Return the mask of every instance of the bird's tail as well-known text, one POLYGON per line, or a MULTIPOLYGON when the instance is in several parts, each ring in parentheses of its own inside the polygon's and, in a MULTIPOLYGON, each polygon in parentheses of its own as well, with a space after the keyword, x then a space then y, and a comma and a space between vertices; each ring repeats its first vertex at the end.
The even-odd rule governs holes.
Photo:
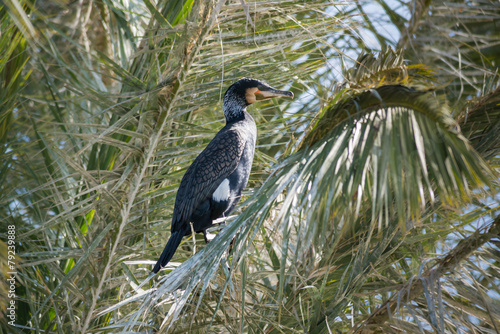
POLYGON ((170 237, 160 257, 152 271, 154 274, 158 273, 161 268, 166 266, 166 264, 170 261, 181 242, 185 234, 184 231, 175 231, 170 237))

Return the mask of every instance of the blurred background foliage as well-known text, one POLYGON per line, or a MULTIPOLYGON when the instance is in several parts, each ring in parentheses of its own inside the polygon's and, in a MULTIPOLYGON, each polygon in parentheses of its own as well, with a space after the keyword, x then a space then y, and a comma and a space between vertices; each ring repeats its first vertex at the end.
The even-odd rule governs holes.
MULTIPOLYGON (((6 242, 8 225, 15 225, 17 262, 17 326, 0 316, 1 333, 45 332, 64 333, 130 332, 359 333, 498 333, 500 329, 500 230, 498 180, 500 140, 500 92, 498 66, 500 59, 500 7, 497 1, 425 0, 291 1, 94 1, 3 0, 0 5, 0 233, 6 242), (258 126, 257 152, 244 201, 211 243, 205 245, 201 236, 185 239, 169 266, 140 289, 168 239, 176 189, 186 169, 224 123, 221 99, 229 84, 244 76, 262 79, 277 88, 294 91, 295 101, 273 100, 250 107, 258 126)), ((0 305, 7 303, 5 284, 0 283, 0 305)), ((7 273, 6 253, 2 250, 0 268, 7 273)))

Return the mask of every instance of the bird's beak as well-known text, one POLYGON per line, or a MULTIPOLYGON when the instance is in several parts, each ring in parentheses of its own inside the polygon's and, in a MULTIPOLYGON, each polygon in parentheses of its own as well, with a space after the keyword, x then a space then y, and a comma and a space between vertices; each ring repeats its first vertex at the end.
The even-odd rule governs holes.
POLYGON ((259 101, 271 98, 278 97, 289 97, 293 99, 294 98, 294 94, 290 91, 282 91, 271 88, 268 90, 262 91, 258 90, 254 93, 255 95, 256 100, 259 101))

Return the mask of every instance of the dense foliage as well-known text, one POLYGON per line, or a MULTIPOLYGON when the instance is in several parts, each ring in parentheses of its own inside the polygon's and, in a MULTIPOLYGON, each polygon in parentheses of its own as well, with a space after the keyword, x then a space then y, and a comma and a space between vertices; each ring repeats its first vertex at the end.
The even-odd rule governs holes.
MULTIPOLYGON (((6 0, 0 3, 0 268, 7 275, 10 263, 16 263, 15 326, 7 316, 0 317, 0 333, 44 332, 69 333, 131 332, 372 333, 497 333, 500 329, 500 207, 498 187, 498 167, 500 148, 500 8, 496 1, 426 0, 292 1, 83 1, 69 2, 6 0), (176 190, 187 167, 223 125, 221 99, 227 86, 243 76, 261 79, 275 87, 294 91, 295 100, 272 100, 249 108, 258 125, 257 152, 244 201, 208 245, 201 236, 185 239, 169 266, 142 286, 168 239, 176 190), (15 229, 16 258, 8 259, 8 231, 15 229)), ((12 301, 7 277, 0 282, 2 310, 12 301)))

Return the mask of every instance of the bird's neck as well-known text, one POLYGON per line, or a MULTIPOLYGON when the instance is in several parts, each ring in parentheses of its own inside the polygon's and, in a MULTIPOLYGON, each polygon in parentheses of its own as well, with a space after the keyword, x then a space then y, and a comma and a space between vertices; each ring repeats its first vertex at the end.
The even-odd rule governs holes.
POLYGON ((245 117, 246 109, 246 105, 243 101, 239 101, 236 99, 225 99, 223 103, 223 109, 226 120, 227 123, 236 122, 234 121, 243 120, 245 117))

